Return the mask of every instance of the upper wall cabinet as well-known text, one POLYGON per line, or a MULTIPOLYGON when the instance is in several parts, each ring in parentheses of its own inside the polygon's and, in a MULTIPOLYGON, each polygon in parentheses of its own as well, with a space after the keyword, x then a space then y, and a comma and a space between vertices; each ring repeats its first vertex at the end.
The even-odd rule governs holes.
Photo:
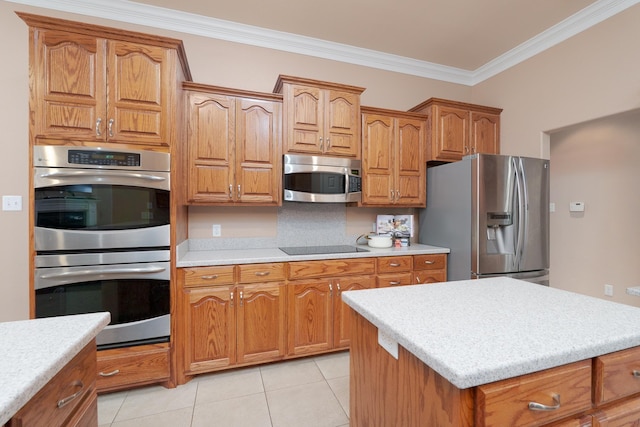
POLYGON ((104 142, 167 146, 171 145, 174 107, 177 103, 178 80, 191 80, 181 41, 78 23, 20 14, 30 27, 31 129, 33 138, 46 138, 88 142, 104 142))
POLYGON ((426 167, 425 152, 427 117, 419 114, 363 107, 362 112, 363 187, 362 206, 387 206, 424 207, 426 202, 426 167))
POLYGON ((283 94, 283 113, 284 121, 283 144, 285 153, 299 153, 360 158, 360 96, 364 89, 357 87, 280 75, 273 92, 283 94))
POLYGON ((282 184, 281 115, 282 102, 280 95, 256 93, 190 83, 185 83, 183 88, 187 89, 188 126, 188 201, 193 204, 224 205, 232 204, 277 205, 281 203, 282 184))
POLYGON ((427 161, 456 161, 469 154, 481 153, 500 154, 500 116, 502 109, 433 98, 432 98, 411 109, 411 111, 429 115, 431 125, 427 145, 427 161))

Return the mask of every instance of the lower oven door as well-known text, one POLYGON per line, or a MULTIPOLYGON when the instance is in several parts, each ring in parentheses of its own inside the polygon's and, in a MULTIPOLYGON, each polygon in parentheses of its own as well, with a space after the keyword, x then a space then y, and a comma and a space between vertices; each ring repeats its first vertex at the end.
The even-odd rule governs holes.
MULTIPOLYGON (((96 338, 99 349, 168 341, 170 333, 170 263, 166 261, 116 264, 90 265, 36 268, 35 273, 35 309, 37 318, 106 311, 111 313, 111 322, 96 338)), ((127 254, 133 259, 134 254, 127 254)))

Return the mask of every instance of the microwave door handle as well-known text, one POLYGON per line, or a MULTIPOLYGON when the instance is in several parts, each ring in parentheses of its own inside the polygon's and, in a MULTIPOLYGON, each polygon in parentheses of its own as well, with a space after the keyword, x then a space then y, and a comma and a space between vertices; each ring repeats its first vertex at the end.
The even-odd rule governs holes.
POLYGON ((345 170, 345 197, 349 195, 350 191, 350 180, 349 169, 345 170))
POLYGON ((82 170, 80 171, 75 171, 71 172, 65 171, 46 173, 39 175, 39 178, 50 178, 54 179, 59 178, 70 178, 85 177, 94 178, 111 177, 134 178, 151 181, 166 181, 165 177, 146 174, 135 173, 114 171, 104 171, 98 172, 90 170, 86 171, 82 170))
POLYGON ((90 269, 69 271, 67 272, 43 274, 38 277, 44 280, 53 279, 74 277, 116 274, 153 274, 165 271, 167 269, 163 267, 154 267, 150 266, 148 267, 118 267, 114 268, 104 267, 90 269))

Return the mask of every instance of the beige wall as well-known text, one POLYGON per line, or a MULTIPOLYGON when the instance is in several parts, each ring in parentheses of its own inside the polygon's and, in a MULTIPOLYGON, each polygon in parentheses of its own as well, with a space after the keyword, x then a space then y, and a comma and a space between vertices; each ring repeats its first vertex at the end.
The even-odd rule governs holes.
POLYGON ((573 126, 551 135, 551 200, 556 204, 556 211, 551 214, 551 283, 557 287, 598 297, 604 297, 604 284, 614 285, 614 301, 640 306, 640 297, 626 294, 626 287, 640 286, 640 229, 638 223, 638 213, 640 209, 640 137, 640 109, 573 126), (585 202, 585 212, 569 212, 569 203, 574 201, 585 202))
MULTIPOLYGON (((28 7, 0 1, 0 34, 4 42, 5 61, 0 72, 0 124, 3 130, 2 147, 14 157, 0 169, 0 194, 28 195, 27 120, 27 50, 28 28, 12 11, 18 10, 183 38, 194 79, 198 82, 268 92, 272 90, 279 73, 344 83, 368 88, 361 97, 363 105, 405 110, 432 96, 481 103, 504 108, 502 136, 504 152, 536 156, 548 152, 548 146, 541 143, 544 131, 638 107, 640 54, 635 42, 640 38, 640 5, 627 10, 590 30, 473 88, 304 56, 173 33, 28 7)), ((0 321, 28 317, 27 283, 28 279, 28 211, 18 213, 0 212, 0 233, 3 242, 0 246, 0 270, 4 273, 0 282, 0 321)))

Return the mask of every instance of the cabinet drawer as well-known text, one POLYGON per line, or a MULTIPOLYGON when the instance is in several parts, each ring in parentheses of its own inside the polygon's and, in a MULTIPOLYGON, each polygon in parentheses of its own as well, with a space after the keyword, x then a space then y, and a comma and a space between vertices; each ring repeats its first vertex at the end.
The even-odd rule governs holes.
POLYGON ((399 286, 409 285, 413 284, 412 279, 412 273, 401 273, 392 275, 391 274, 381 275, 377 276, 377 287, 382 288, 382 287, 399 286))
POLYGON ((426 270, 422 271, 414 271, 413 276, 413 284, 424 284, 442 282, 446 281, 446 272, 443 270, 439 270, 433 271, 426 270))
POLYGON ((238 279, 238 283, 251 283, 268 282, 281 281, 285 280, 285 263, 266 263, 264 264, 256 264, 238 265, 238 272, 239 274, 238 279))
POLYGON ((208 286, 222 284, 234 284, 234 266, 230 265, 228 266, 198 267, 199 268, 184 268, 184 287, 193 287, 208 286))
POLYGON ((412 256, 394 256, 392 257, 381 257, 377 259, 378 273, 407 272, 412 270, 412 256))
POLYGON ((99 392, 113 390, 125 386, 147 384, 169 380, 169 346, 165 344, 148 345, 101 351, 98 355, 97 371, 98 375, 97 386, 99 392))
POLYGON ((355 259, 327 260, 325 261, 309 261, 293 262, 289 263, 289 269, 288 278, 293 280, 309 278, 332 277, 340 277, 344 275, 366 275, 375 273, 375 258, 357 258, 355 259))
POLYGON ((640 425, 640 397, 627 400, 625 400, 621 403, 610 406, 606 409, 595 413, 593 417, 593 427, 634 427, 640 425))
POLYGON ((640 347, 637 347, 601 356, 596 358, 595 367, 595 403, 597 405, 639 392, 640 392, 640 347))
POLYGON ((94 396, 96 359, 95 341, 92 341, 79 353, 57 374, 21 409, 17 412, 8 425, 9 427, 18 426, 50 426, 67 425, 67 419, 73 415, 76 409, 80 407, 88 396, 94 396))
POLYGON ((446 269, 446 254, 429 254, 427 255, 416 255, 412 258, 414 258, 413 270, 442 270, 446 269))
POLYGON ((591 359, 578 362, 519 377, 484 385, 478 387, 476 397, 476 426, 480 427, 495 426, 536 426, 576 414, 591 408, 591 359), (529 409, 530 401, 549 406, 558 405, 556 410, 540 411, 529 409), (553 399, 554 394, 559 396, 559 405, 553 399))

